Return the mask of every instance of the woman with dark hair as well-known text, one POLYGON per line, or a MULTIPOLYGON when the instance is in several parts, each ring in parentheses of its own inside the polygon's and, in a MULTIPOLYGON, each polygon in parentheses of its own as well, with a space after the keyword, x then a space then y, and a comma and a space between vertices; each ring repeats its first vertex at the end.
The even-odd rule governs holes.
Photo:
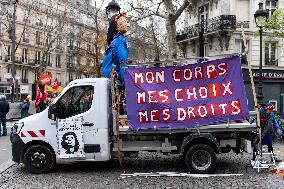
POLYGON ((79 145, 80 145, 76 135, 74 132, 68 132, 63 135, 61 143, 63 149, 64 148, 66 150, 65 154, 73 154, 79 150, 79 145))

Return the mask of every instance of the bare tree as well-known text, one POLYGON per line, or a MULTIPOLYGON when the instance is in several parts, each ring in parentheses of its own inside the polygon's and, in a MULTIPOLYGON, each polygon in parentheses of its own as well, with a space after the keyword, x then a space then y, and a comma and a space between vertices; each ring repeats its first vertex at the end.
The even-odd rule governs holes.
POLYGON ((103 16, 103 7, 102 9, 103 1, 100 7, 95 1, 95 6, 91 6, 87 1, 79 2, 77 1, 76 3, 78 11, 82 14, 86 15, 89 22, 85 27, 85 31, 82 31, 78 37, 84 42, 90 45, 89 49, 85 47, 85 48, 81 47, 77 49, 77 55, 85 56, 89 57, 87 64, 95 64, 95 70, 90 69, 90 66, 86 65, 78 65, 76 70, 82 73, 89 75, 87 76, 92 76, 101 77, 101 61, 103 57, 103 53, 106 47, 106 40, 105 36, 106 32, 104 25, 107 21, 103 16))
POLYGON ((165 25, 167 33, 167 38, 168 50, 169 58, 177 58, 177 54, 176 31, 176 22, 182 13, 188 6, 191 2, 188 0, 161 0, 157 1, 151 0, 138 0, 134 1, 130 1, 126 4, 130 7, 130 11, 134 11, 133 15, 133 19, 138 20, 142 20, 151 16, 157 16, 163 18, 165 21, 165 25))

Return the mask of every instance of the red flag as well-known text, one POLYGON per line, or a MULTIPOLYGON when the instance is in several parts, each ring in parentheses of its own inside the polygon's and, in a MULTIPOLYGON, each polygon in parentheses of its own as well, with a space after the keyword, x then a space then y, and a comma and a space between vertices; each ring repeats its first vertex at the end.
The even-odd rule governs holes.
POLYGON ((49 85, 51 82, 52 75, 48 74, 42 74, 44 75, 40 75, 38 79, 39 79, 40 83, 40 84, 45 85, 49 85))
POLYGON ((37 107, 40 101, 42 95, 41 91, 39 87, 39 84, 36 84, 36 96, 35 105, 35 109, 37 107))
POLYGON ((58 81, 57 77, 54 81, 53 86, 52 84, 53 91, 54 89, 53 93, 57 92, 58 88, 58 81))

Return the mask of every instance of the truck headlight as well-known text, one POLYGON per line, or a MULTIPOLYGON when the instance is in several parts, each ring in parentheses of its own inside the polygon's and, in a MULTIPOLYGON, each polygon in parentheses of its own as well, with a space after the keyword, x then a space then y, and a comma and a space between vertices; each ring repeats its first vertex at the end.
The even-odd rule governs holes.
POLYGON ((22 122, 16 122, 13 127, 12 132, 15 134, 19 134, 19 133, 24 125, 24 123, 22 122))

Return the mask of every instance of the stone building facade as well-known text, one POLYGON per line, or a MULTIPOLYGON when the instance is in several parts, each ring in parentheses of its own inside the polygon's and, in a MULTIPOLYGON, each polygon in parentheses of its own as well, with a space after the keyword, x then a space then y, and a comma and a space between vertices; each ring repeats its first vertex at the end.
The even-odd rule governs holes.
MULTIPOLYGON (((61 0, 23 0, 17 2, 16 11, 16 34, 17 48, 15 57, 16 73, 16 78, 18 81, 18 89, 22 98, 29 94, 33 94, 35 84, 39 75, 45 73, 49 73, 53 76, 52 82, 57 77, 61 86, 65 86, 69 81, 78 78, 88 77, 93 74, 92 71, 94 67, 94 40, 96 33, 94 26, 94 20, 90 15, 96 10, 89 3, 91 1, 61 0)), ((12 75, 11 48, 12 42, 8 30, 11 23, 12 5, 0 5, 0 85, 0 94, 5 94, 9 100, 11 93, 11 88, 9 84, 9 79, 12 75)))
MULTIPOLYGON (((199 57, 199 41, 202 25, 204 29, 204 55, 207 57, 223 57, 231 54, 244 52, 244 46, 242 38, 242 31, 241 27, 243 27, 247 38, 247 43, 249 54, 246 55, 253 66, 254 78, 257 84, 260 55, 260 39, 255 34, 258 29, 254 20, 254 14, 258 7, 259 0, 194 0, 185 15, 185 25, 183 30, 177 33, 177 41, 179 46, 182 50, 185 57, 199 57)), ((264 30, 263 43, 263 88, 264 98, 265 102, 270 101, 276 105, 276 111, 280 113, 284 113, 284 64, 283 39, 270 37, 264 30)), ((247 63, 245 57, 241 56, 243 75, 245 83, 247 95, 249 102, 249 107, 252 111, 254 105, 247 63)), ((284 7, 284 0, 267 0, 262 2, 264 3, 264 7, 268 12, 270 16, 277 7, 284 7)))

